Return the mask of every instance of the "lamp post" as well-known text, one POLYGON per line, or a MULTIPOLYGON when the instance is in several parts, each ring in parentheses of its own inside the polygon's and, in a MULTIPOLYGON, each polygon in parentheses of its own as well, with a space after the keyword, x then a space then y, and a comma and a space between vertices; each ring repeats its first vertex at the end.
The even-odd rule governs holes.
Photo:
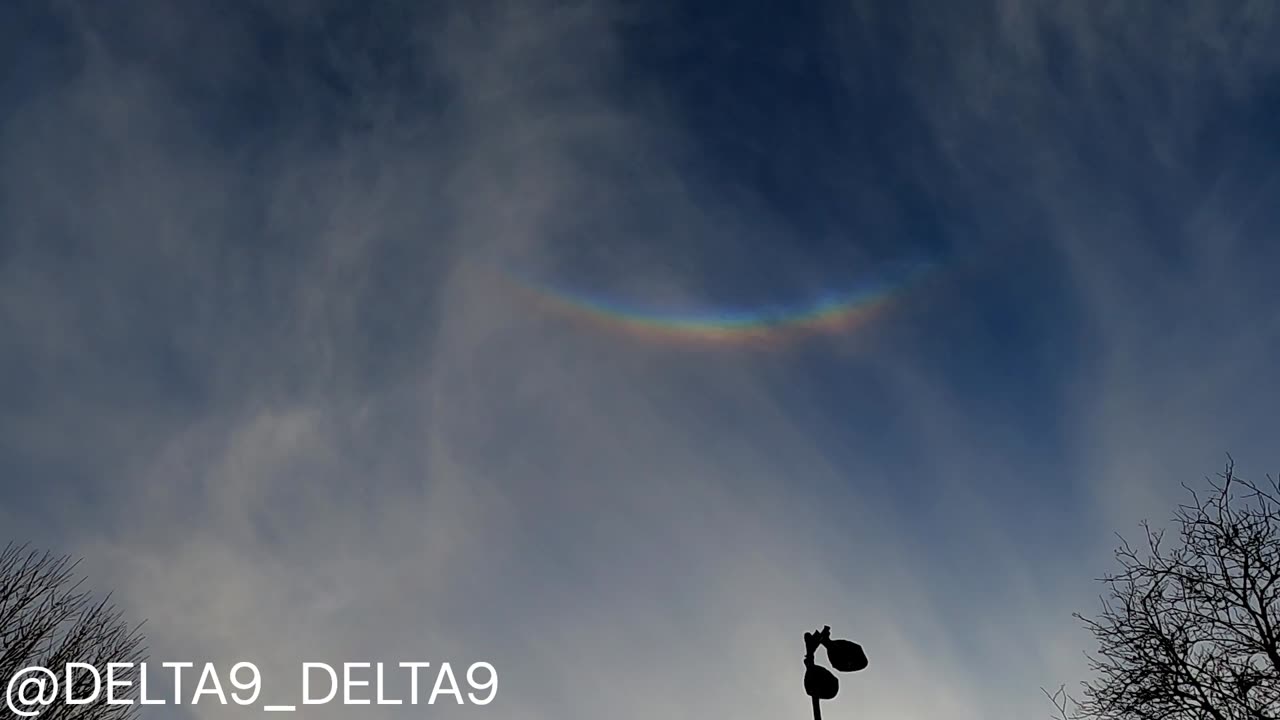
POLYGON ((824 626, 822 630, 804 634, 806 648, 804 686, 807 695, 811 696, 814 720, 821 720, 820 701, 833 699, 838 692, 839 686, 838 678, 833 673, 823 666, 816 664, 814 654, 819 646, 826 647, 828 662, 837 670, 843 672, 855 672, 867 668, 868 662, 865 652, 859 644, 844 639, 831 640, 830 635, 830 626, 824 626))

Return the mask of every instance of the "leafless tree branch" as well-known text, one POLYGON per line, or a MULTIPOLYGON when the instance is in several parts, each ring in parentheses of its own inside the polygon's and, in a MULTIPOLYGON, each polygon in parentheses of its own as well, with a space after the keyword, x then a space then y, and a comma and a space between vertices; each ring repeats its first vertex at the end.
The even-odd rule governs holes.
MULTIPOLYGON (((81 588, 84 579, 77 576, 78 562, 67 556, 56 556, 11 543, 0 550, 0 679, 6 682, 24 668, 35 666, 46 667, 65 678, 63 670, 68 662, 84 662, 102 670, 111 662, 140 663, 144 653, 139 626, 129 626, 110 601, 110 595, 99 599, 81 588)), ((104 692, 96 702, 83 705, 70 705, 60 701, 39 709, 42 720, 123 720, 135 716, 137 705, 106 705, 104 692)), ((92 695, 93 679, 87 672, 74 677, 73 696, 79 698, 92 695)), ((59 691, 65 699, 65 687, 59 691)))
POLYGON ((1099 648, 1088 659, 1094 679, 1082 684, 1079 700, 1062 688, 1048 694, 1059 720, 1274 720, 1280 717, 1280 483, 1270 476, 1264 484, 1237 478, 1230 458, 1225 469, 1202 493, 1187 487, 1190 500, 1178 506, 1173 517, 1178 543, 1166 543, 1164 532, 1143 524, 1144 542, 1137 548, 1122 538, 1115 554, 1120 569, 1101 578, 1107 589, 1096 617, 1075 616, 1093 633, 1099 648))

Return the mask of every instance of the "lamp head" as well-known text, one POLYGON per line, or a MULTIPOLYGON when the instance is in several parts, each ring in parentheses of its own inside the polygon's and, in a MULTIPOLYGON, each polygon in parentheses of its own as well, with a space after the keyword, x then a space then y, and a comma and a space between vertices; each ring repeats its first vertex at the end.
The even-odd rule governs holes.
POLYGON ((848 640, 839 639, 825 641, 828 659, 831 665, 837 670, 844 672, 855 672, 865 669, 869 663, 868 659, 862 647, 858 644, 848 640))
POLYGON ((804 679, 805 690, 808 695, 819 700, 829 700, 835 697, 838 692, 839 684, 837 677, 827 669, 815 664, 811 664, 807 667, 804 679))

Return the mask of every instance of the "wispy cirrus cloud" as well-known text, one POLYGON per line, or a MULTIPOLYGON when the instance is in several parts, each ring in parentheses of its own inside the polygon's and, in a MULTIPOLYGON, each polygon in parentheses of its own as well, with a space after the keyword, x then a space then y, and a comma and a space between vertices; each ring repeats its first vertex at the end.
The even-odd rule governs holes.
MULTIPOLYGON (((490 660, 502 675, 497 711, 509 717, 802 716, 800 633, 826 622, 867 646, 872 668, 848 679, 837 712, 981 718, 1044 712, 1038 688, 1078 677, 1083 638, 1068 614, 1090 602, 1112 530, 1163 511, 1177 482, 1211 471, 1225 449, 1262 460, 1276 334, 1267 312, 1265 170, 1239 145, 1213 146, 1273 68, 1265 6, 1241 14, 1189 4, 1154 17, 1118 3, 1093 13, 1028 2, 884 13, 830 6, 831 51, 851 84, 883 53, 939 152, 909 168, 925 191, 962 207, 973 231, 953 241, 958 261, 932 290, 904 298, 893 319, 846 340, 776 355, 682 353, 586 332, 527 307, 474 267, 490 260, 556 266, 576 254, 617 248, 619 281, 662 296, 698 293, 697 244, 777 258, 772 266, 808 278, 822 259, 786 250, 803 235, 767 196, 687 172, 708 141, 671 99, 620 90, 634 59, 624 30, 641 19, 624 6, 487 5, 428 12, 391 5, 341 18, 334 7, 266 6, 241 15, 138 4, 109 17, 76 5, 50 19, 67 34, 42 82, 20 89, 0 140, 5 255, 0 270, 0 317, 13 349, 1 363, 13 403, 0 412, 7 497, 0 520, 16 533, 88 555, 99 581, 148 624, 156 659, 256 661, 286 703, 302 660, 490 660)), ((846 185, 878 219, 864 243, 892 245, 891 191, 846 185)), ((190 718, 226 715, 223 707, 183 707, 190 718)))

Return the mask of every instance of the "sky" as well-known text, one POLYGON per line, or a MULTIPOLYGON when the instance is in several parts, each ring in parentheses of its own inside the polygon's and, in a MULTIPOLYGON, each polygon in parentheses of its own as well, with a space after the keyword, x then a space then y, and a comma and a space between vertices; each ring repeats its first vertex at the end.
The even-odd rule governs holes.
MULTIPOLYGON (((1280 307, 1272 268, 1279 267, 1280 11, 1272 2, 754 2, 470 0, 466 2, 14 1, 0 9, 0 519, 3 537, 81 556, 90 583, 145 626, 151 661, 255 662, 273 702, 296 702, 302 662, 490 661, 501 677, 496 701, 484 707, 306 707, 307 718, 420 716, 528 719, 805 718, 802 633, 824 626, 863 645, 871 662, 824 705, 824 718, 1048 718, 1044 689, 1086 680, 1091 637, 1070 614, 1094 612, 1118 534, 1167 521, 1183 491, 1234 458, 1239 475, 1273 473, 1280 307), (797 318, 825 297, 850 298, 843 321, 805 332, 797 318), (742 317, 783 321, 752 335, 725 330, 742 317)), ((144 709, 142 716, 200 720, 257 714, 207 704, 144 709)))

